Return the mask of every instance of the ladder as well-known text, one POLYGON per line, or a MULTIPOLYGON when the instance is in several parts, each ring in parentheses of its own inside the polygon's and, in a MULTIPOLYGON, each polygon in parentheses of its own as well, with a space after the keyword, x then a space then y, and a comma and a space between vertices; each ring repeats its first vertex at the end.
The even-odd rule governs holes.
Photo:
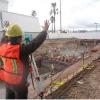
POLYGON ((42 100, 44 97, 44 88, 43 81, 40 76, 38 70, 35 60, 33 55, 32 54, 29 56, 30 60, 32 69, 31 73, 32 83, 36 93, 37 93, 37 97, 38 95, 42 100))

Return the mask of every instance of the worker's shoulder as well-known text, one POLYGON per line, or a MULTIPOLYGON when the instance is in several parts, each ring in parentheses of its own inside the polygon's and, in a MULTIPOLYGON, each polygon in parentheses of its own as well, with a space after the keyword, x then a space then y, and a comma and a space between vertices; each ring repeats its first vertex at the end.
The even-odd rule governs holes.
POLYGON ((23 44, 20 45, 20 54, 22 58, 28 55, 27 52, 28 52, 28 48, 27 50, 28 46, 27 45, 23 43, 23 44))

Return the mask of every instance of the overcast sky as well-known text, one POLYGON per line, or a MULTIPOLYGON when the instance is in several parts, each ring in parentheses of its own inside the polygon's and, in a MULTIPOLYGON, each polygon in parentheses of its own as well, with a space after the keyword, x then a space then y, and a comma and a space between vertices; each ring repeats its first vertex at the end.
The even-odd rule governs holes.
MULTIPOLYGON (((100 0, 62 0, 62 27, 65 28, 72 27, 70 28, 80 27, 84 28, 89 27, 87 28, 91 27, 95 27, 95 23, 94 25, 95 21, 96 23, 100 23, 100 11, 99 13, 100 7, 100 0)), ((8 0, 10 1, 8 10, 11 12, 13 12, 27 15, 31 15, 31 11, 34 10, 36 10, 37 14, 37 16, 39 19, 40 24, 42 25, 44 20, 47 19, 49 19, 49 12, 51 8, 51 4, 52 2, 56 2, 57 3, 57 7, 59 10, 59 1, 61 0, 8 0)), ((59 17, 59 13, 56 17, 56 28, 59 28, 59 22, 60 24, 59 20, 60 19, 59 17)), ((98 25, 99 27, 99 24, 98 25)))

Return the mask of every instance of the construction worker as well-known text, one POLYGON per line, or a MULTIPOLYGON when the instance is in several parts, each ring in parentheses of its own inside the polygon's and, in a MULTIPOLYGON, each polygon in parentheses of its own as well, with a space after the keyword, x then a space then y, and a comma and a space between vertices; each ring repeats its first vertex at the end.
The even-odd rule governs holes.
POLYGON ((6 90, 6 98, 9 99, 27 99, 28 91, 28 84, 27 79, 29 72, 29 55, 33 53, 43 42, 46 39, 47 31, 49 27, 49 22, 46 20, 44 23, 43 31, 34 39, 27 44, 21 44, 22 40, 22 33, 23 33, 20 27, 16 24, 10 25, 7 27, 7 32, 6 30, 5 36, 7 36, 8 37, 7 42, 2 43, 2 45, 0 45, 0 58, 2 59, 3 63, 3 64, 0 68, 1 68, 0 73, 0 80, 3 80, 5 82, 6 90))

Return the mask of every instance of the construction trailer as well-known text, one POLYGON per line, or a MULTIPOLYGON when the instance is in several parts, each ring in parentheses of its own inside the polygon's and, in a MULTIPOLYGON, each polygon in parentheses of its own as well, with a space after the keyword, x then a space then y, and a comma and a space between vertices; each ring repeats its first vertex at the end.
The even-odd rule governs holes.
MULTIPOLYGON (((33 38, 37 36, 40 31, 41 31, 39 22, 38 18, 33 16, 29 16, 21 14, 12 13, 12 12, 11 12, 4 11, 0 12, 0 30, 1 32, 4 28, 4 24, 5 22, 9 22, 11 24, 15 23, 19 25, 22 29, 24 33, 24 37, 25 36, 28 37, 26 36, 32 37, 33 37, 33 38)), ((1 35, 0 37, 1 39, 1 35)))

